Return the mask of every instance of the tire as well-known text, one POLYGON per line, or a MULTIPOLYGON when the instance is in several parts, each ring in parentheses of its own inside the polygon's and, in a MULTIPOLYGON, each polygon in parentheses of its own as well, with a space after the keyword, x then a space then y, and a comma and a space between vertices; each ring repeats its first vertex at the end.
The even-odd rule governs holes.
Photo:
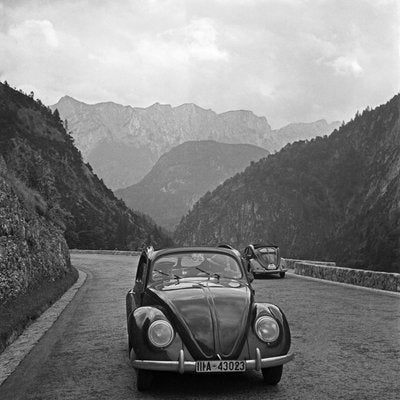
POLYGON ((138 369, 136 369, 136 376, 137 380, 136 382, 138 391, 145 391, 149 389, 151 387, 153 379, 153 372, 148 370, 138 369))
POLYGON ((280 381, 282 376, 283 366, 281 365, 279 366, 267 368, 263 368, 262 371, 264 382, 269 385, 277 385, 280 381))
POLYGON ((285 276, 285 272, 280 272, 279 274, 280 278, 284 278, 285 276))

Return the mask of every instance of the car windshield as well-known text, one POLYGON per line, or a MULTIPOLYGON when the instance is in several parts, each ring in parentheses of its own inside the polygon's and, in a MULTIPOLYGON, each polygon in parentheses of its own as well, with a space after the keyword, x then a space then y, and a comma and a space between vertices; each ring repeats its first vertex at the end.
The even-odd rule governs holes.
POLYGON ((240 266, 234 257, 225 254, 209 252, 183 252, 181 253, 171 254, 159 257, 154 263, 151 272, 151 280, 156 281, 166 279, 178 279, 198 277, 213 278, 219 279, 224 278, 237 279, 242 278, 242 272, 240 266))
POLYGON ((271 248, 261 248, 256 251, 257 256, 263 261, 268 264, 277 264, 277 254, 275 249, 271 248))

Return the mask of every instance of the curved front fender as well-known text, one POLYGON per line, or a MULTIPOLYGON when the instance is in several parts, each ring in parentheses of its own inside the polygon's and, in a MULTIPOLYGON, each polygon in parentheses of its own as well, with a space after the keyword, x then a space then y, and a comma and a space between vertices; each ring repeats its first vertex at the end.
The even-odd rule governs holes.
POLYGON ((256 303, 254 306, 252 325, 248 333, 248 344, 251 353, 252 349, 259 348, 262 357, 273 357, 287 354, 289 351, 291 343, 291 338, 290 329, 286 318, 282 310, 274 304, 266 303, 256 303), (264 342, 259 339, 254 330, 255 321, 260 317, 265 315, 272 317, 278 321, 280 328, 280 335, 278 339, 275 343, 269 344, 264 342))
POLYGON ((154 307, 147 306, 143 307, 139 307, 128 316, 128 327, 129 341, 136 355, 137 359, 158 360, 177 360, 179 356, 179 350, 182 349, 182 341, 179 335, 174 328, 175 334, 173 342, 168 347, 159 349, 155 347, 149 342, 147 334, 150 324, 157 320, 166 320, 172 324, 161 310, 154 307))

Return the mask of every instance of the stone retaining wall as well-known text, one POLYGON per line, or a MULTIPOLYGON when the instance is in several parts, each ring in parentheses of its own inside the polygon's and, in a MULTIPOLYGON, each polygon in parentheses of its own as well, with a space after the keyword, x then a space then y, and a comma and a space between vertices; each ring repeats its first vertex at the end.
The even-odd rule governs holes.
POLYGON ((329 265, 325 265, 300 261, 296 261, 294 264, 294 270, 295 274, 333 281, 351 284, 359 286, 367 287, 391 291, 400 292, 400 274, 394 273, 379 272, 366 270, 354 269, 340 267, 329 265))
POLYGON ((78 253, 85 254, 101 254, 122 255, 127 255, 136 256, 141 254, 141 252, 139 251, 132 251, 112 250, 95 250, 75 249, 71 249, 70 252, 72 254, 80 254, 78 253))
POLYGON ((318 261, 307 260, 293 259, 287 259, 282 258, 282 260, 285 264, 286 262, 286 268, 293 269, 295 269, 295 265, 298 261, 299 262, 316 265, 336 266, 336 262, 318 261))

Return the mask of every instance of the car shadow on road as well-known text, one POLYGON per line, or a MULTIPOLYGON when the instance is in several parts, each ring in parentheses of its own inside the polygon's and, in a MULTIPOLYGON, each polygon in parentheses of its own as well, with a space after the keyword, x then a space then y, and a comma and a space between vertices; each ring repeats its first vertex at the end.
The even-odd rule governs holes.
POLYGON ((155 376, 153 387, 149 392, 155 397, 159 396, 163 399, 170 398, 204 398, 229 397, 233 396, 237 397, 242 395, 248 397, 251 392, 250 397, 257 397, 271 393, 278 393, 280 390, 280 386, 269 386, 264 383, 261 373, 251 371, 243 374, 237 374, 233 373, 227 374, 215 374, 205 375, 187 374, 181 375, 176 373, 162 372, 158 372, 155 376))
POLYGON ((254 281, 261 280, 284 280, 288 277, 282 278, 278 275, 274 275, 270 274, 272 275, 260 275, 256 277, 254 281))

